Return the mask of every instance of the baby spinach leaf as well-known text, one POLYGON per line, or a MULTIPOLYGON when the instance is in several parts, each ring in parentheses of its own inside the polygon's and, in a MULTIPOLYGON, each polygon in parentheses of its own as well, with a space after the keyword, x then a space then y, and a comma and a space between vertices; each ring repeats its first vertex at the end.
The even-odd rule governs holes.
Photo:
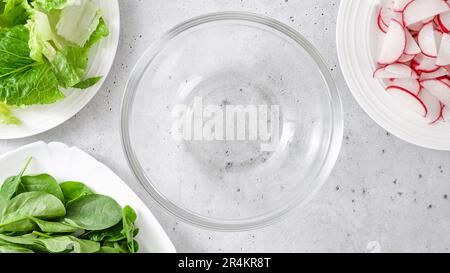
POLYGON ((45 247, 49 252, 54 253, 70 252, 75 253, 94 253, 100 251, 100 245, 98 242, 94 242, 86 240, 79 239, 75 237, 71 236, 59 236, 61 237, 47 238, 37 239, 37 241, 45 247))
POLYGON ((82 237, 90 240, 99 242, 106 241, 111 242, 120 241, 127 238, 126 237, 122 232, 123 228, 122 222, 119 222, 119 223, 112 227, 104 230, 94 231, 90 231, 84 234, 83 235, 82 237))
POLYGON ((107 246, 102 246, 98 252, 99 253, 116 253, 116 254, 120 253, 124 253, 121 249, 117 249, 113 247, 107 246))
POLYGON ((27 220, 31 217, 36 217, 46 219, 52 219, 62 217, 65 215, 66 211, 64 206, 60 200, 53 195, 43 192, 24 192, 11 199, 0 222, 0 228, 4 227, 13 223, 27 220))
POLYGON ((18 189, 19 186, 23 175, 31 161, 32 158, 29 158, 26 163, 25 166, 19 174, 20 175, 10 177, 5 180, 1 188, 0 189, 0 219, 1 219, 7 207, 9 201, 14 195, 18 189))
POLYGON ((41 175, 29 176, 23 176, 21 180, 22 189, 26 192, 30 192, 37 191, 45 192, 51 194, 55 196, 63 202, 64 202, 64 196, 62 191, 59 185, 55 179, 51 176, 47 174, 39 174, 41 175))
POLYGON ((9 236, 2 234, 0 234, 0 241, 1 241, 14 244, 23 245, 34 245, 36 244, 35 240, 37 237, 37 236, 30 234, 22 236, 9 236))
POLYGON ((84 184, 80 182, 74 182, 70 181, 68 182, 64 182, 59 185, 61 189, 65 199, 66 203, 73 201, 83 196, 87 195, 94 194, 94 192, 84 184))
POLYGON ((77 228, 64 223, 56 222, 52 222, 39 219, 34 217, 30 217, 29 219, 33 221, 39 228, 42 232, 51 233, 71 233, 75 232, 79 229, 77 228))
POLYGON ((6 232, 13 233, 23 233, 31 231, 35 229, 36 225, 31 220, 27 219, 21 219, 23 220, 19 220, 8 223, 2 224, 0 224, 0 232, 2 233, 6 232))
POLYGON ((130 253, 133 253, 137 251, 135 247, 135 243, 134 239, 135 235, 135 227, 134 223, 137 219, 137 215, 135 211, 129 206, 125 206, 122 212, 123 233, 124 233, 127 239, 127 243, 130 253))
POLYGON ((24 253, 33 253, 35 252, 30 249, 19 246, 11 244, 7 244, 3 245, 0 244, 0 253, 8 253, 12 254, 24 253))
POLYGON ((66 223, 73 225, 86 230, 101 230, 109 228, 117 224, 121 219, 121 208, 115 200, 107 196, 95 194, 83 196, 67 204, 67 212, 64 219, 66 223))

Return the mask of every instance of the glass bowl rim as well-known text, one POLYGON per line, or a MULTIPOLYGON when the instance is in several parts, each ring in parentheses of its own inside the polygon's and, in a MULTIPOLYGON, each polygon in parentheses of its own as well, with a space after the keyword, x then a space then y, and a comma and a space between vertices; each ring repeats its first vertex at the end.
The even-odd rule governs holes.
POLYGON ((331 173, 338 158, 342 145, 344 124, 342 103, 338 89, 326 63, 317 49, 297 31, 283 23, 269 17, 249 12, 233 11, 210 13, 195 17, 179 24, 171 29, 148 48, 140 58, 133 69, 127 82, 122 100, 120 121, 122 146, 129 166, 139 183, 155 202, 165 211, 185 222, 198 227, 218 231, 246 231, 268 226, 283 219, 296 208, 307 204, 321 188, 331 173), (232 20, 245 21, 266 26, 284 34, 294 41, 310 55, 318 67, 328 88, 329 103, 331 108, 331 135, 329 139, 328 148, 321 167, 314 180, 316 184, 314 188, 305 199, 295 198, 281 207, 260 215, 245 219, 231 220, 221 220, 205 217, 176 205, 166 198, 154 185, 140 164, 131 144, 129 127, 133 104, 138 85, 146 70, 153 60, 170 41, 180 34, 200 25, 207 23, 232 20))

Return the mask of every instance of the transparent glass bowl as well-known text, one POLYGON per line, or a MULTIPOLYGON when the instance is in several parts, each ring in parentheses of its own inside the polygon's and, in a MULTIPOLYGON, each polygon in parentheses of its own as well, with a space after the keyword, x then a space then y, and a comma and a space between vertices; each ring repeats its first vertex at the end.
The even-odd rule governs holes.
POLYGON ((327 66, 312 45, 293 29, 270 18, 248 13, 228 12, 201 16, 176 26, 145 52, 134 69, 127 85, 122 107, 121 127, 124 150, 131 169, 150 196, 167 211, 187 222, 201 227, 224 231, 238 231, 262 227, 280 219, 295 207, 309 201, 330 174, 339 154, 343 133, 343 115, 340 97, 327 66))

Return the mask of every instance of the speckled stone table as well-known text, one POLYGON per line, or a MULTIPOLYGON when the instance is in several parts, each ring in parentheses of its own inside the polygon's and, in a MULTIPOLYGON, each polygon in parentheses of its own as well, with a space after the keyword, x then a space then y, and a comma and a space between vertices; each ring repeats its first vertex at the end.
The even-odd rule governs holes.
POLYGON ((388 252, 406 251, 413 252, 448 252, 450 247, 450 153, 427 150, 406 143, 391 135, 378 126, 365 114, 352 97, 340 72, 335 46, 335 27, 339 1, 321 0, 120 0, 122 26, 120 44, 114 66, 102 89, 89 105, 68 122, 46 133, 22 140, 0 141, 0 154, 38 140, 63 142, 80 147, 108 165, 131 186, 147 203, 160 221, 177 248, 180 252, 366 252, 373 249, 388 252), (127 166, 120 143, 119 126, 120 105, 126 81, 133 66, 145 49, 169 28, 191 17, 206 13, 231 10, 249 11, 273 17, 295 28, 313 43, 325 57, 340 89, 344 105, 346 126, 343 149, 336 167, 327 183, 313 201, 303 209, 297 210, 284 221, 265 229, 241 233, 218 233, 199 229, 180 222, 165 213, 148 200, 127 166))

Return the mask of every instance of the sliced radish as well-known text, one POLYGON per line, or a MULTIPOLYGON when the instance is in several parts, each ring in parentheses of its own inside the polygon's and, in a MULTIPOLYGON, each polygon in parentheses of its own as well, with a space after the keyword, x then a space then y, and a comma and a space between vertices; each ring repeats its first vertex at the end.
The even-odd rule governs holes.
POLYGON ((408 90, 414 94, 417 95, 420 93, 421 87, 421 86, 418 80, 409 80, 405 81, 403 80, 395 79, 389 81, 389 86, 385 89, 397 88, 404 89, 408 90))
POLYGON ((404 53, 404 54, 411 55, 415 55, 421 53, 421 50, 414 38, 409 31, 410 30, 405 30, 406 40, 406 47, 404 53))
POLYGON ((417 73, 407 65, 398 63, 393 64, 389 65, 380 68, 375 71, 373 76, 374 78, 383 79, 417 79, 418 77, 417 73))
POLYGON ((412 92, 406 89, 402 88, 396 88, 392 87, 388 89, 387 90, 389 94, 390 94, 400 102, 401 102, 406 106, 416 112, 425 117, 426 117, 428 111, 426 106, 420 98, 412 92))
POLYGON ((383 22, 381 15, 381 9, 377 19, 377 25, 380 31, 384 32, 382 33, 387 33, 389 27, 383 22))
POLYGON ((450 79, 447 77, 442 77, 437 79, 439 79, 439 80, 446 84, 450 86, 450 79))
POLYGON ((407 65, 398 63, 394 63, 396 64, 387 65, 385 68, 386 71, 394 74, 399 75, 405 78, 411 78, 413 74, 413 70, 407 65))
POLYGON ((431 73, 436 71, 441 67, 437 65, 436 64, 436 58, 432 58, 427 56, 423 54, 417 54, 413 61, 412 67, 418 72, 422 72, 431 73))
POLYGON ((430 93, 427 89, 423 89, 421 93, 420 91, 419 97, 426 106, 428 111, 427 112, 427 119, 432 123, 436 121, 440 118, 442 106, 439 100, 430 93))
POLYGON ((450 107, 446 107, 444 104, 442 111, 442 115, 441 119, 442 118, 444 122, 449 122, 450 120, 450 107))
POLYGON ((418 32, 422 29, 424 24, 422 22, 418 22, 409 26, 408 27, 409 30, 414 32, 418 32))
POLYGON ((440 14, 450 10, 450 6, 446 1, 440 0, 413 0, 408 3, 404 9, 403 14, 403 22, 405 26, 409 26, 415 23, 426 20, 440 14))
POLYGON ((378 62, 381 64, 391 64, 397 61, 403 54, 405 50, 406 46, 406 34, 405 30, 400 22, 396 20, 392 20, 390 24, 389 30, 387 32, 378 62))
POLYGON ((430 79, 432 80, 425 80, 421 82, 421 86, 422 85, 424 89, 428 90, 432 95, 438 99, 445 105, 450 105, 450 86, 443 82, 443 81, 435 79, 430 79))
POLYGON ((437 70, 437 71, 429 73, 423 72, 425 73, 420 74, 420 80, 434 79, 443 77, 449 75, 448 70, 442 67, 437 70))
POLYGON ((439 14, 437 17, 437 21, 440 27, 445 33, 449 33, 450 31, 450 12, 444 12, 446 13, 439 14))
POLYGON ((433 22, 434 22, 435 18, 435 16, 428 18, 422 21, 423 24, 427 24, 433 22))
POLYGON ((429 57, 433 57, 433 58, 437 57, 437 50, 438 50, 436 42, 436 38, 434 29, 434 25, 432 22, 425 24, 421 30, 418 35, 418 44, 423 54, 429 57))
POLYGON ((402 14, 403 13, 394 11, 392 8, 388 7, 381 7, 379 11, 379 19, 382 26, 388 28, 391 21, 394 19, 400 22, 402 22, 402 14))
POLYGON ((410 55, 406 54, 403 54, 398 60, 399 63, 405 63, 409 62, 413 60, 415 56, 414 54, 410 55))
POLYGON ((439 51, 438 56, 436 62, 437 65, 444 66, 450 65, 450 35, 446 33, 444 34, 443 34, 439 51))
POLYGON ((394 5, 393 7, 394 11, 400 12, 404 12, 402 11, 404 10, 406 6, 411 0, 396 0, 394 5))

